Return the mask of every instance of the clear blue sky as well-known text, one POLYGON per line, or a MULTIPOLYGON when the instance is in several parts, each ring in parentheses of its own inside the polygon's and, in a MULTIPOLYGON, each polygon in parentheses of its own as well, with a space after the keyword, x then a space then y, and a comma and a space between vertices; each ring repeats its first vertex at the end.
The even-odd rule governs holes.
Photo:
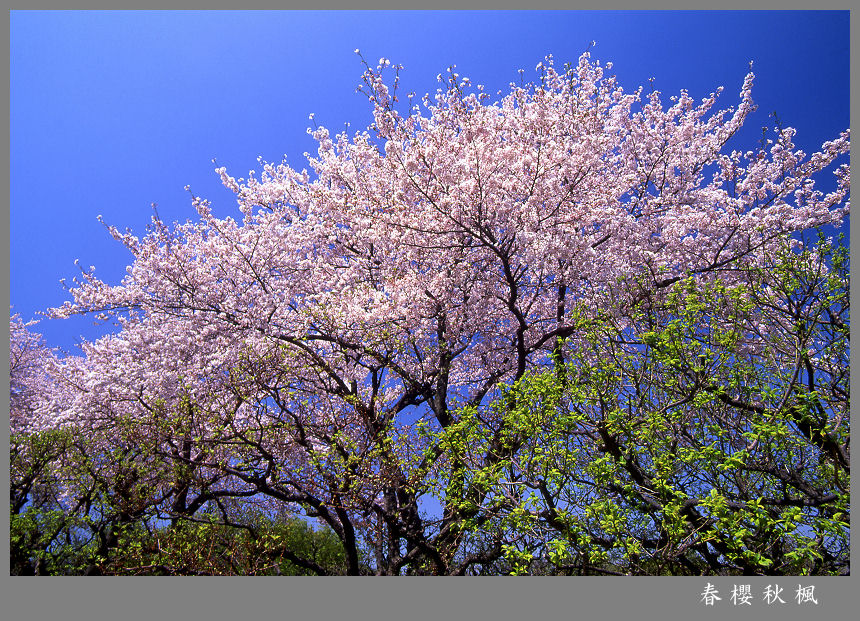
MULTIPOLYGON (((173 12, 16 12, 11 13, 11 189, 11 303, 24 318, 69 299, 58 280, 76 276, 75 258, 112 284, 120 281, 131 257, 96 220, 100 213, 109 224, 143 233, 154 202, 165 221, 195 218, 185 186, 213 201, 217 215, 237 214, 234 201, 213 172, 213 157, 237 178, 258 167, 257 157, 279 162, 285 153, 293 167, 304 168, 303 152, 316 150, 306 131, 312 111, 317 123, 339 131, 347 121, 355 131, 369 123, 367 99, 355 92, 362 70, 355 47, 373 64, 382 56, 404 65, 403 91, 433 92, 436 76, 450 65, 493 92, 518 79, 519 68, 532 80, 535 65, 549 53, 560 63, 576 60, 594 39, 593 57, 614 63, 614 71, 627 92, 655 77, 655 87, 668 96, 685 87, 697 98, 725 85, 722 106, 734 105, 750 59, 757 77, 753 96, 760 109, 745 129, 746 144, 753 145, 774 110, 784 125, 798 128, 797 144, 810 152, 849 126, 849 12, 173 12)), ((71 350, 79 338, 99 335, 89 319, 67 321, 42 321, 38 328, 52 345, 71 350)))

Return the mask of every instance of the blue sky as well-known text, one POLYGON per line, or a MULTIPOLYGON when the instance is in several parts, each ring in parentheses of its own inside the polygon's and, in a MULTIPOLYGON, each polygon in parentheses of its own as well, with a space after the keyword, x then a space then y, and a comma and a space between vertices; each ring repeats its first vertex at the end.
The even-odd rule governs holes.
MULTIPOLYGON (((382 56, 404 65, 403 89, 421 94, 436 89, 436 75, 455 63, 459 72, 494 92, 519 79, 518 68, 532 80, 535 65, 549 53, 560 63, 576 60, 594 39, 593 57, 614 63, 613 71, 627 92, 655 78, 654 86, 668 97, 685 87, 697 99, 725 85, 721 106, 734 105, 750 60, 757 78, 753 96, 760 108, 739 137, 740 144, 754 146, 774 110, 784 125, 798 128, 797 143, 809 153, 849 126, 849 12, 343 12, 132 12, 59 12, 13 11, 10 20, 10 161, 10 299, 15 311, 27 319, 70 298, 58 282, 78 274, 73 260, 97 267, 97 274, 111 284, 120 281, 131 257, 96 220, 100 213, 109 224, 143 233, 155 202, 163 220, 195 219, 185 187, 213 202, 216 215, 238 215, 232 194, 221 187, 212 158, 238 178, 259 167, 256 157, 304 168, 303 152, 316 150, 306 131, 312 112, 317 123, 339 131, 348 121, 353 131, 367 126, 371 113, 366 99, 355 91, 363 69, 354 48, 373 64, 382 56)), ((75 342, 101 334, 89 319, 41 322, 38 328, 52 345, 73 351, 75 342)))

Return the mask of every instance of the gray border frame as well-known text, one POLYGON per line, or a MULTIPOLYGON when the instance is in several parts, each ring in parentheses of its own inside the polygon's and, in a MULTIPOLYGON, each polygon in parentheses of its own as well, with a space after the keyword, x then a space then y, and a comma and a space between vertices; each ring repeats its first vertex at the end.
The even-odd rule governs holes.
MULTIPOLYGON (((758 621, 820 618, 831 619, 850 618, 852 605, 860 603, 858 577, 773 578, 605 577, 553 578, 392 578, 388 579, 358 578, 151 578, 143 580, 103 577, 94 580, 81 577, 30 579, 2 574, 0 578, 0 610, 5 619, 143 619, 158 618, 201 619, 330 619, 334 618, 405 619, 527 619, 531 618, 592 619, 654 618, 659 619, 754 619, 758 621), (753 606, 734 606, 730 600, 733 586, 749 584, 753 595, 753 606), (814 586, 818 605, 797 604, 793 594, 799 585, 814 586), (761 595, 768 584, 780 585, 785 604, 765 605, 761 595), (714 606, 705 606, 700 597, 708 584, 713 584, 723 599, 714 606)), ((341 0, 321 2, 291 0, 288 7, 272 2, 255 2, 255 8, 347 8, 400 9, 404 3, 390 0, 366 0, 361 7, 351 7, 341 0)), ((433 3, 433 9, 522 9, 510 0, 490 3, 484 0, 456 3, 442 0, 433 3)), ((719 9, 811 8, 784 5, 765 0, 750 8, 749 3, 731 2, 719 9)), ((9 254, 2 254, 3 282, 0 292, 2 304, 9 308, 9 254)), ((8 376, 8 340, 1 339, 0 375, 8 376)), ((8 403, 2 400, 3 422, 0 426, 0 441, 8 442, 8 403)), ((658 0, 661 9, 691 9, 689 1, 658 0)), ((564 9, 585 8, 553 0, 529 8, 564 9)), ((609 3, 601 9, 644 8, 629 0, 609 3)), ((9 248, 9 210, 0 227, 4 247, 9 248)), ((7 490, 8 458, 3 457, 0 484, 4 497, 7 490)), ((86 1, 83 8, 117 9, 116 3, 86 1)), ((852 119, 857 105, 855 69, 852 73, 852 119)), ((0 166, 0 180, 9 188, 9 165, 0 166)), ((9 538, 0 536, 0 558, 8 555, 9 538)), ((212 3, 183 2, 183 8, 213 8, 212 3)), ((851 10, 851 3, 840 2, 821 8, 851 10)), ((859 13, 854 10, 850 17, 851 31, 857 32, 859 13)), ((62 8, 52 0, 26 8, 62 8)), ((130 8, 172 9, 163 2, 145 3, 151 6, 130 8)), ((857 46, 851 42, 851 61, 857 67, 857 46)), ((2 502, 2 520, 8 524, 8 505, 2 502)), ((20 0, 8 9, 24 9, 25 1, 20 0)), ((423 8, 413 0, 408 8, 423 8)), ((9 30, 9 16, 6 12, 6 34, 9 30)), ((856 497, 851 500, 855 514, 856 497)), ((852 247, 852 260, 858 259, 852 247)))

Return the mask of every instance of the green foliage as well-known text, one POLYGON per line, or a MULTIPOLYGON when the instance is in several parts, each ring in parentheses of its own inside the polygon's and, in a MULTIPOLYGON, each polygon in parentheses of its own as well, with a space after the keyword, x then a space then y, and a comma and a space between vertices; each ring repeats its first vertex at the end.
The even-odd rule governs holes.
MULTIPOLYGON (((147 468, 152 452, 145 447, 119 444, 109 449, 100 448, 67 430, 13 435, 10 444, 10 574, 15 575, 74 575, 89 574, 120 575, 305 575, 345 573, 344 548, 330 528, 312 528, 306 521, 289 514, 273 514, 250 505, 233 507, 228 514, 216 513, 212 505, 196 515, 175 515, 172 523, 158 518, 159 495, 147 468), (60 487, 67 488, 64 500, 60 487)), ((169 480, 187 480, 191 470, 177 461, 169 480)))
POLYGON ((113 556, 105 561, 103 572, 119 575, 143 575, 147 574, 178 575, 316 575, 318 571, 293 561, 301 559, 315 563, 324 573, 335 574, 343 573, 345 569, 343 549, 333 532, 325 528, 315 529, 299 518, 286 516, 272 517, 261 511, 246 509, 241 522, 220 523, 213 514, 203 514, 199 521, 183 520, 172 526, 164 526, 148 530, 138 526, 123 534, 113 556))
POLYGON ((115 545, 105 549, 99 547, 97 538, 88 537, 82 523, 73 526, 71 518, 60 510, 48 511, 30 510, 11 517, 12 574, 73 575, 92 573, 103 575, 295 575, 342 574, 346 570, 342 545, 330 529, 312 527, 302 519, 286 516, 273 517, 252 509, 245 510, 243 522, 226 524, 218 521, 213 513, 205 513, 195 520, 182 520, 173 525, 141 522, 130 523, 117 528, 115 545), (63 536, 50 538, 49 533, 63 532, 63 536))
POLYGON ((821 241, 816 248, 797 254, 787 251, 765 269, 748 270, 746 283, 733 287, 687 279, 676 283, 662 298, 634 308, 625 325, 602 321, 584 325, 563 366, 534 371, 503 391, 490 406, 498 426, 480 425, 474 408, 461 411, 458 423, 438 433, 438 442, 449 452, 480 455, 489 447, 497 447, 498 460, 450 472, 445 496, 462 498, 460 508, 482 516, 463 525, 475 532, 494 526, 512 541, 502 546, 504 573, 743 574, 825 574, 849 571, 849 437, 847 297, 847 256, 844 248, 821 241))

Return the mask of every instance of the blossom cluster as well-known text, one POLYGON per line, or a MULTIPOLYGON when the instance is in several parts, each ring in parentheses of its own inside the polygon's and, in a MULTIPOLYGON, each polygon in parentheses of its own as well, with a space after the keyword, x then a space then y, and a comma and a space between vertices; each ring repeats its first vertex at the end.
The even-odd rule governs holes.
MULTIPOLYGON (((444 426, 451 408, 477 403, 500 386, 576 344, 578 320, 634 304, 686 276, 731 282, 737 265, 759 265, 788 234, 827 224, 838 225, 849 209, 848 130, 808 157, 794 146, 794 129, 780 129, 771 143, 752 151, 731 150, 731 139, 753 111, 753 73, 744 78, 737 107, 714 111, 722 89, 697 102, 684 90, 666 106, 660 92, 626 91, 586 52, 575 65, 559 71, 550 57, 540 64, 537 85, 515 85, 497 102, 453 70, 423 102, 401 111, 396 86, 385 83, 386 72, 400 69, 384 59, 363 73, 364 90, 373 108, 373 124, 363 132, 333 134, 322 126, 311 131, 319 146, 308 171, 265 162, 260 173, 240 180, 217 168, 223 185, 235 193, 242 218, 215 218, 206 199, 193 197, 199 221, 170 226, 156 219, 144 238, 109 228, 135 258, 122 282, 112 286, 85 270, 71 291, 73 299, 51 313, 56 317, 95 312, 118 320, 121 331, 84 346, 83 356, 51 362, 69 393, 55 420, 99 427, 128 419, 163 435, 165 426, 143 424, 155 415, 194 412, 181 431, 200 441, 195 451, 241 439, 280 459, 280 474, 268 468, 268 477, 305 476, 314 495, 332 487, 320 465, 348 449, 371 462, 385 453, 380 436, 412 437, 415 420, 426 415, 444 426), (832 167, 838 180, 833 191, 816 190, 816 175, 832 167)), ((366 510, 391 473, 378 467, 370 478, 338 496, 342 507, 351 493, 366 510)), ((239 474, 228 451, 200 459, 239 474)), ((284 499, 306 498, 283 490, 284 499)))

